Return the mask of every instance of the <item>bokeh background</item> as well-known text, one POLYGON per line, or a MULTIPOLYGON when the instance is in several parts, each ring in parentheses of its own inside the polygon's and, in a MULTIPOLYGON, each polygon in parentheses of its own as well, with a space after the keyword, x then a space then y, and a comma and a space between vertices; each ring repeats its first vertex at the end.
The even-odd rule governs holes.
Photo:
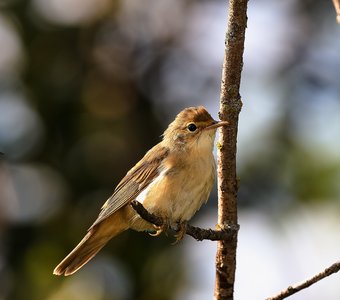
MULTIPOLYGON (((198 242, 188 237, 178 245, 172 247, 173 237, 154 238, 142 233, 126 232, 107 245, 94 260, 72 277, 62 278, 51 275, 53 268, 80 240, 119 181, 147 150, 159 141, 161 133, 183 107, 203 104, 217 118, 221 71, 227 10, 226 1, 160 0, 1 0, 0 5, 0 151, 4 153, 0 159, 0 300, 51 300, 154 299, 199 300, 212 299, 214 283, 214 264, 216 244, 210 241, 198 242)), ((332 1, 292 0, 281 1, 260 0, 250 1, 241 92, 244 104, 240 117, 238 149, 238 172, 241 182, 239 194, 240 220, 237 279, 235 294, 236 299, 264 299, 292 283, 305 279, 339 259, 340 255, 340 26, 336 24, 332 1)), ((294 299, 340 299, 340 276, 334 275, 298 295, 294 299)), ((214 227, 217 219, 216 190, 207 204, 192 221, 196 225, 214 227)))

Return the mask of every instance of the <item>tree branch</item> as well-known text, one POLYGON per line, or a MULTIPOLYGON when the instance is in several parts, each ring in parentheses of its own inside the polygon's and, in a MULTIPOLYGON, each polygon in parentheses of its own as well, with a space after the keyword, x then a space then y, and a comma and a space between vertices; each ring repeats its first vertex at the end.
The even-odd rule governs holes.
POLYGON ((333 0, 333 2, 337 16, 336 19, 339 24, 340 24, 340 0, 333 0))
MULTIPOLYGON (((218 218, 218 224, 222 229, 228 224, 232 226, 237 226, 237 199, 238 183, 236 173, 236 149, 238 125, 238 118, 242 105, 241 98, 239 92, 243 59, 245 32, 247 21, 247 6, 248 0, 229 0, 229 15, 228 28, 225 40, 225 52, 222 73, 219 116, 221 120, 226 120, 230 122, 230 126, 220 129, 220 136, 218 156, 218 193, 219 197, 218 218)), ((227 241, 223 240, 218 242, 218 247, 216 255, 216 279, 214 296, 215 300, 233 300, 236 263, 237 235, 235 231, 231 238, 227 241)))
POLYGON ((304 289, 329 276, 334 273, 338 272, 340 269, 340 262, 337 262, 332 265, 316 275, 300 283, 293 286, 290 286, 276 295, 272 297, 265 299, 268 300, 279 300, 284 299, 304 289))
MULTIPOLYGON (((216 241, 219 240, 229 240, 232 235, 238 230, 238 227, 228 227, 222 230, 203 229, 198 227, 196 227, 186 224, 186 233, 194 238, 199 241, 206 240, 216 241)), ((161 226, 164 224, 163 219, 153 214, 148 212, 140 202, 134 200, 131 203, 131 205, 140 216, 145 220, 157 226, 161 226)), ((172 229, 175 230, 177 229, 172 229)))

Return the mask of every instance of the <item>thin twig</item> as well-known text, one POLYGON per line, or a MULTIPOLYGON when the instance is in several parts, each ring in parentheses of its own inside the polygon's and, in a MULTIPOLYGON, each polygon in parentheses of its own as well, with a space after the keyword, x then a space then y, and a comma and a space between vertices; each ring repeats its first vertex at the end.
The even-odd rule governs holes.
MULTIPOLYGON (((228 227, 222 230, 204 229, 186 224, 186 228, 185 232, 194 238, 199 241, 206 240, 216 241, 219 240, 229 240, 230 238, 238 228, 232 227, 228 227)), ((161 218, 153 214, 148 212, 140 202, 136 201, 131 201, 131 205, 140 216, 145 220, 157 226, 162 226, 164 222, 161 218)), ((176 227, 172 230, 176 231, 176 227)))
POLYGON ((276 295, 265 300, 279 300, 284 299, 312 285, 330 275, 339 271, 340 269, 340 261, 339 261, 327 268, 323 271, 312 277, 302 282, 292 286, 287 287, 287 288, 276 295))
POLYGON ((340 24, 340 0, 333 0, 333 2, 337 16, 336 19, 339 24, 340 24))

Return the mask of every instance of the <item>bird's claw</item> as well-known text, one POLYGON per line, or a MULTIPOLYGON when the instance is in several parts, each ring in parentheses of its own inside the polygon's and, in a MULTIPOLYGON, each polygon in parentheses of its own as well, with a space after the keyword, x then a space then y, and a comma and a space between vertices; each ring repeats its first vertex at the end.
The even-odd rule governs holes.
POLYGON ((175 242, 172 243, 172 245, 174 245, 178 243, 183 239, 185 234, 186 234, 187 222, 185 221, 183 222, 178 222, 178 226, 176 232, 178 232, 174 235, 176 239, 175 242))
POLYGON ((169 225, 166 223, 162 224, 164 225, 158 226, 154 225, 155 231, 154 233, 149 233, 149 235, 155 237, 159 236, 162 232, 166 232, 169 228, 169 225))

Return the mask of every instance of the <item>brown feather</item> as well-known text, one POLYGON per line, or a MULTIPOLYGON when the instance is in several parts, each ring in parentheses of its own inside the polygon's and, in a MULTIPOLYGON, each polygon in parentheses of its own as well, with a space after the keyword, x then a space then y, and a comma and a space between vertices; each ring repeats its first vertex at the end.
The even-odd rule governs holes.
POLYGON ((97 225, 92 227, 81 241, 72 251, 67 257, 63 259, 54 270, 53 274, 58 275, 64 275, 66 276, 71 275, 74 273, 95 256, 105 245, 109 240, 120 233, 128 228, 129 217, 126 210, 120 210, 113 215, 109 218, 97 225))
POLYGON ((105 219, 136 198, 157 176, 160 172, 160 167, 163 160, 168 156, 169 150, 168 148, 162 146, 159 143, 147 152, 143 159, 136 164, 126 175, 117 186, 112 196, 104 204, 98 217, 90 229, 101 222, 105 219))

